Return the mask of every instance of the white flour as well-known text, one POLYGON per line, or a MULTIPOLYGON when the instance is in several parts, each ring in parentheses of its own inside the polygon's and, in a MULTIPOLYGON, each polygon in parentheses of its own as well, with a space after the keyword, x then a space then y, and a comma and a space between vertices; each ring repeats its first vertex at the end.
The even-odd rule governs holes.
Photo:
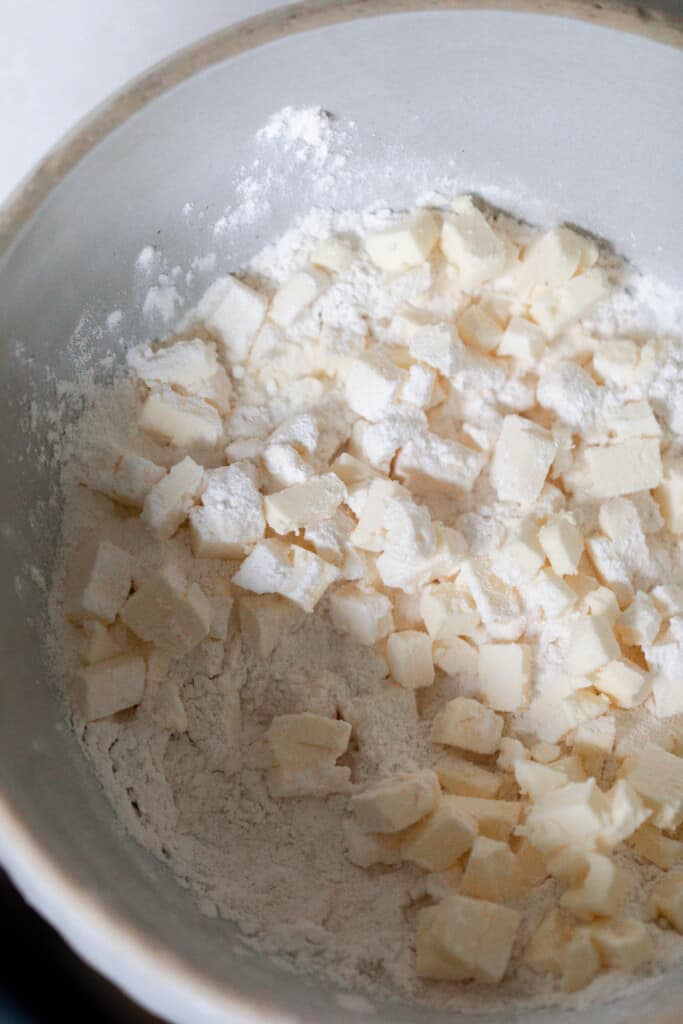
MULTIPOLYGON (((575 1005, 622 996, 635 980, 613 971, 601 974, 586 991, 570 998, 523 965, 499 986, 427 984, 414 978, 415 913, 446 883, 408 864, 359 870, 346 857, 340 828, 348 799, 273 800, 262 777, 267 760, 262 736, 273 716, 308 710, 354 722, 359 747, 347 757, 356 783, 395 771, 434 764, 428 735, 433 717, 446 700, 467 691, 468 680, 443 677, 419 695, 383 683, 384 660, 331 628, 324 601, 312 617, 293 611, 283 640, 265 663, 234 631, 227 645, 209 639, 173 665, 164 692, 148 686, 141 708, 86 725, 82 739, 99 777, 124 826, 193 890, 204 912, 237 921, 251 945, 305 971, 323 975, 342 987, 385 996, 413 997, 441 1007, 484 1010, 557 1003, 575 1005), (241 726, 240 755, 234 753, 241 726), (177 728, 185 715, 188 731, 177 728)), ((106 451, 132 449, 162 466, 172 466, 177 456, 136 430, 137 387, 126 377, 112 389, 88 396, 92 403, 64 450, 64 536, 52 609, 61 669, 66 678, 78 667, 79 632, 63 619, 61 582, 76 549, 104 538, 132 553, 140 578, 164 564, 177 565, 209 593, 221 594, 225 562, 193 558, 185 530, 170 540, 152 542, 135 517, 82 485, 106 451)), ((361 259, 331 287, 290 332, 303 351, 322 326, 327 351, 334 357, 358 350, 371 317, 381 341, 391 342, 390 320, 398 310, 433 286, 428 263, 397 278, 391 288, 361 259)), ((671 334, 673 342, 648 392, 654 408, 673 434, 682 433, 681 299, 631 273, 622 291, 582 326, 597 336, 671 334)), ((289 412, 319 399, 319 381, 312 377, 288 396, 279 386, 293 356, 274 342, 259 382, 251 381, 239 393, 241 373, 232 376, 237 395, 228 427, 232 439, 252 441, 266 435, 289 412)), ((364 215, 318 210, 255 257, 244 272, 245 280, 270 291, 307 260, 319 241, 332 233, 352 239, 387 220, 389 211, 364 215)), ((319 167, 328 167, 335 140, 328 116, 316 107, 298 112, 287 107, 269 120, 259 135, 319 167)), ((539 642, 546 660, 536 682, 540 698, 509 731, 551 740, 555 710, 543 703, 544 690, 562 661, 569 641, 568 628, 527 613, 525 630, 539 642)), ((454 513, 448 501, 429 499, 431 513, 464 532, 472 553, 498 549, 502 540, 501 507, 485 480, 454 513)), ((247 175, 238 189, 239 203, 217 222, 218 235, 267 213, 270 183, 247 175)), ((617 713, 621 749, 638 749, 647 733, 677 735, 679 718, 658 722, 646 712, 617 713)), ((549 880, 516 905, 525 913, 512 955, 520 952, 557 895, 556 883, 549 880)), ((165 276, 147 292, 143 311, 157 327, 171 322, 180 302, 174 277, 165 276)), ((627 909, 639 917, 644 894, 659 870, 623 852, 636 881, 627 909)), ((465 380, 458 401, 447 412, 484 425, 493 410, 469 391, 465 380)), ((651 925, 660 971, 680 958, 680 937, 651 925)), ((657 571, 683 583, 679 545, 661 541, 657 571)), ((512 408, 524 408, 525 384, 518 381, 500 392, 512 408)), ((585 416, 559 388, 558 411, 567 421, 585 416)), ((138 256, 137 269, 149 274, 155 266, 156 252, 149 246, 138 256)), ((414 427, 395 421, 376 442, 391 446, 392 432, 414 427)), ((216 261, 212 254, 191 269, 212 271, 216 261)), ((205 456, 205 467, 221 464, 220 452, 205 456)), ((120 315, 110 315, 110 328, 118 326, 120 315)), ((436 289, 433 310, 442 302, 436 289)))

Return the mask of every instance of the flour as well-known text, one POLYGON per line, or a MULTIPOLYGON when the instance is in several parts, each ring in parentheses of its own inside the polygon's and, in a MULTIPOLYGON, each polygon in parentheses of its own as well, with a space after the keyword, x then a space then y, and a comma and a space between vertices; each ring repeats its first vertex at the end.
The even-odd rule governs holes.
MULTIPOLYGON (((264 734, 275 716, 308 712, 351 723, 352 744, 340 760, 357 788, 394 773, 434 766, 431 723, 449 699, 477 694, 476 674, 438 672, 433 686, 413 691, 387 682, 386 651, 362 646, 332 626, 327 596, 311 615, 279 599, 278 635, 266 657, 233 608, 227 642, 211 634, 184 657, 150 667, 141 706, 94 722, 74 721, 120 822, 190 889, 205 913, 237 921, 248 944, 285 964, 370 996, 414 998, 437 1007, 478 1011, 537 1005, 581 1005, 622 995, 638 980, 611 971, 598 976, 585 992, 569 997, 521 961, 520 954, 563 888, 551 878, 509 904, 523 914, 512 953, 514 969, 498 987, 426 982, 415 977, 415 935, 418 910, 461 884, 463 865, 427 874, 411 862, 360 870, 348 860, 342 829, 349 798, 274 800, 265 781, 273 758, 264 734)), ((542 408, 537 418, 552 417, 566 441, 565 464, 573 468, 575 451, 604 437, 606 418, 625 401, 650 400, 672 453, 681 451, 681 299, 601 254, 613 288, 609 299, 560 336, 539 365, 539 388, 524 374, 502 369, 487 355, 467 349, 447 385, 435 374, 411 383, 417 396, 438 388, 433 406, 394 400, 376 422, 356 419, 333 377, 346 360, 364 354, 369 332, 383 356, 405 343, 400 320, 418 308, 427 319, 458 318, 468 304, 451 267, 433 259, 387 278, 364 255, 362 238, 396 219, 388 210, 336 213, 319 207, 253 258, 240 276, 268 297, 294 272, 308 265, 322 241, 334 235, 353 253, 349 267, 333 275, 319 298, 284 331, 269 322, 260 330, 248 361, 230 368, 232 396, 225 434, 228 462, 248 459, 265 494, 326 471, 342 447, 388 474, 398 452, 427 430, 447 439, 455 430, 488 459, 506 414, 542 408), (638 356, 653 351, 652 373, 633 383, 598 380, 587 369, 597 345, 617 338, 633 342, 638 356)), ((163 541, 141 526, 139 517, 92 488, 95 471, 128 450, 169 469, 180 453, 137 428, 136 416, 145 387, 122 373, 111 388, 88 388, 88 407, 63 447, 64 524, 60 564, 51 598, 55 656, 66 685, 78 668, 83 632, 64 617, 62 588, 79 549, 104 538, 133 555, 136 583, 169 566, 217 600, 233 597, 229 580, 239 561, 194 557, 188 528, 163 541)), ((573 692, 565 668, 579 605, 564 618, 546 619, 549 598, 511 592, 492 606, 484 585, 475 598, 485 620, 466 641, 523 640, 536 649, 534 695, 527 710, 506 717, 506 735, 567 744, 558 726, 558 700, 573 692)), ((457 499, 408 480, 417 497, 423 554, 435 539, 428 518, 460 533, 469 555, 495 570, 506 542, 523 515, 501 501, 486 471, 457 499)), ((683 583, 680 542, 668 533, 649 493, 629 497, 634 512, 627 544, 608 547, 612 566, 647 591, 658 583, 683 583)), ((275 146, 315 169, 328 168, 337 144, 330 117, 321 110, 284 108, 259 132, 259 146, 275 146)), ((604 786, 614 777, 618 758, 640 751, 648 738, 672 750, 680 737, 682 717, 655 718, 651 699, 637 711, 614 710, 617 744, 600 771, 604 786)), ((237 185, 238 202, 216 223, 217 236, 266 216, 278 183, 251 166, 237 185)), ((600 529, 595 504, 563 486, 561 470, 547 482, 532 510, 539 519, 570 508, 587 536, 600 529)), ((174 321, 183 304, 178 273, 165 269, 145 297, 142 311, 156 330, 174 321)), ((349 569, 347 513, 327 528, 309 527, 304 536, 309 546, 323 546, 355 581, 369 572, 363 556, 349 569)), ((624 912, 641 918, 644 899, 660 871, 621 845, 614 858, 631 872, 635 881, 624 912)), ((385 586, 392 597, 396 629, 424 628, 415 593, 385 586)), ((659 644, 650 661, 671 676, 681 669, 681 633, 673 616, 667 644, 659 644)), ((251 497, 224 493, 216 476, 204 503, 248 520, 251 497)), ((680 961, 680 937, 650 924, 660 970, 680 961)), ((150 658, 149 650, 118 621, 111 629, 112 641, 150 658)), ((494 220, 517 244, 528 245, 533 230, 502 215, 494 220)), ((226 464, 222 446, 191 451, 207 472, 226 464)), ((154 248, 145 247, 135 268, 147 277, 163 266, 154 248)), ((211 336, 192 310, 178 328, 183 338, 211 336)), ((348 507, 355 513, 364 506, 363 482, 348 483, 348 507)), ((341 1005, 369 1011, 365 995, 343 993, 341 1005)), ((220 261, 211 253, 191 266, 192 273, 212 271, 220 261)), ((500 296, 483 292, 492 310, 513 300, 503 284, 500 296)), ((502 795, 516 793, 513 776, 507 776, 502 795)))

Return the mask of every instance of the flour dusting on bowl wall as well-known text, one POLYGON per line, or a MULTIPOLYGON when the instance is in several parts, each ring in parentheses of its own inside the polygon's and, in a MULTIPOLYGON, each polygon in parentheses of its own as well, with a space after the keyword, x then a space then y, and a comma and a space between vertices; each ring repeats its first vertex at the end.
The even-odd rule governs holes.
MULTIPOLYGON (((608 30, 525 14, 454 12, 354 21, 254 49, 234 75, 260 75, 277 49, 282 77, 309 52, 321 62, 320 86, 253 98, 223 175, 208 155, 202 166, 169 130, 184 108, 205 110, 230 62, 219 64, 155 101, 161 155, 148 150, 129 204, 162 165, 178 167, 182 182, 157 187, 159 209, 132 229, 105 289, 107 259, 93 258, 70 345, 47 361, 60 403, 33 402, 34 436, 57 442, 50 466, 59 473, 60 539, 50 585, 50 656, 88 761, 130 839, 120 834, 119 878, 146 872, 160 907, 140 901, 146 927, 196 969, 191 937, 207 955, 201 967, 249 1000, 265 984, 273 1004, 303 1020, 372 1010, 380 1019, 416 1019, 445 1010, 507 1012, 513 1004, 550 1021, 571 1007, 629 1021, 655 993, 665 1011, 681 949, 683 770, 679 687, 683 607, 681 394, 683 309, 665 216, 657 227, 606 189, 611 165, 581 132, 580 120, 566 120, 560 156, 549 128, 574 88, 560 80, 551 106, 539 103, 536 142, 554 142, 541 174, 510 147, 516 134, 534 128, 527 112, 511 132, 497 93, 447 104, 426 72, 432 60, 419 43, 453 56, 464 86, 478 79, 465 36, 487 41, 478 55, 501 73, 532 22, 547 33, 547 50, 528 87, 542 95, 553 52, 575 62, 589 41, 604 57, 595 90, 608 90, 623 47, 650 49, 680 71, 680 51, 608 30), (405 49, 409 27, 422 85, 401 95, 399 60, 379 80, 364 59, 379 36, 405 49), (187 946, 150 923, 157 911, 188 922, 187 946), (355 63, 346 96, 331 65, 351 54, 355 63)), ((609 147, 629 132, 613 111, 597 111, 594 130, 609 147)), ((126 145, 115 133, 83 161, 96 182, 112 164, 100 147, 126 145)), ((64 231, 64 251, 92 256, 95 236, 64 231)), ((121 980, 172 1019, 191 1019, 126 978, 121 980)), ((90 828, 103 828, 107 804, 94 786, 90 828)), ((20 294, 7 320, 22 346, 20 294)), ((188 125, 189 135, 216 140, 205 124, 188 125)), ((669 172, 654 161, 661 189, 669 172)))

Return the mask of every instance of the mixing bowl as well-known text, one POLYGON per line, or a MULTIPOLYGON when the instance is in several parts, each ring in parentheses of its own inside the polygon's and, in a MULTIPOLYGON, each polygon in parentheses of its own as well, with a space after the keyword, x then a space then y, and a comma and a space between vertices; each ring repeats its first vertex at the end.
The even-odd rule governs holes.
MULTIPOLYGON (((57 402, 73 415, 67 383, 106 352, 121 357, 119 333, 132 342, 150 335, 150 323, 139 311, 148 285, 135 258, 151 242, 169 267, 189 268, 193 257, 215 251, 218 271, 233 268, 314 204, 407 206, 432 185, 474 189, 534 220, 562 219, 589 226, 642 268, 674 282, 683 280, 683 202, 679 185, 683 156, 683 31, 653 14, 606 3, 346 2, 288 7, 221 33, 158 66, 93 114, 45 160, 0 215, 1 428, 3 673, 0 722, 0 858, 25 897, 84 958, 154 1012, 176 1022, 348 1022, 366 1016, 372 1001, 350 999, 313 980, 300 978, 244 947, 231 923, 205 917, 165 868, 123 833, 68 725, 50 676, 45 643, 45 589, 58 531, 59 501, 52 493, 56 467, 49 455, 57 402), (334 181, 320 162, 279 155, 255 136, 270 114, 285 105, 320 106, 334 115, 342 138, 334 181), (226 206, 233 210, 232 231, 213 230, 226 206), (257 189, 267 164, 274 172, 268 191, 257 189), (243 217, 247 197, 261 196, 243 217)), ((599 1011, 603 1023, 681 1020, 683 972, 646 982, 638 994, 599 1011)), ((434 1024, 454 1017, 414 1007, 376 1003, 374 1021, 434 1024)), ((526 1016, 535 1022, 595 1020, 591 1009, 575 1014, 539 1010, 526 1016)), ((206 283, 198 268, 181 286, 186 304, 192 302, 206 283)))

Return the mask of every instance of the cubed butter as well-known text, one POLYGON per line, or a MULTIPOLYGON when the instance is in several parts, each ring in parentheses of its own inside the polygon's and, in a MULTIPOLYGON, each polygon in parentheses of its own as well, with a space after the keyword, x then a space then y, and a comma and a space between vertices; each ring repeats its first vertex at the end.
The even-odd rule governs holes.
POLYGON ((352 796, 350 803, 350 810, 359 827, 366 832, 395 833, 415 824, 433 811, 441 798, 438 777, 432 770, 424 770, 400 774, 370 785, 363 791, 352 796))
POLYGON ((81 669, 76 675, 71 688, 75 705, 80 715, 87 721, 98 720, 139 704, 144 694, 146 669, 144 658, 138 656, 122 655, 81 669))
POLYGON ((337 587, 330 596, 330 617, 336 629, 351 636, 356 642, 370 647, 393 631, 393 619, 391 602, 385 595, 371 591, 366 591, 351 582, 337 587))
POLYGON ((550 432, 531 421, 517 415, 509 415, 504 418, 502 429, 495 447, 490 470, 491 481, 500 499, 525 505, 531 504, 538 498, 556 453, 557 443, 550 432))
POLYGON ((461 196, 453 203, 453 211, 444 217, 441 233, 441 248, 448 262, 456 267, 459 273, 458 282, 461 288, 468 292, 477 291, 481 285, 503 271, 507 261, 506 247, 503 240, 491 226, 484 215, 474 204, 470 196, 461 196))
POLYGON ((507 842, 491 839, 484 836, 477 836, 470 852, 462 881, 461 890, 465 895, 496 903, 503 902, 517 894, 519 887, 516 859, 507 842))
POLYGON ((578 571, 578 567, 584 548, 584 541, 583 534, 570 515, 560 515, 550 519, 540 530, 538 537, 540 545, 549 561, 554 572, 559 576, 572 575, 578 571))
POLYGON ((502 734, 503 722, 501 717, 477 701, 469 698, 455 698, 447 703, 443 710, 438 713, 434 720, 431 733, 431 741, 441 743, 482 754, 492 754, 498 750, 502 734))
POLYGON ((432 641, 428 634, 414 630, 403 630, 389 635, 387 639, 387 659, 392 679, 400 685, 410 689, 414 689, 430 686, 434 681, 434 665, 432 655, 432 641))
POLYGON ((488 984, 497 984, 502 980, 508 965, 514 941, 521 918, 517 911, 483 900, 475 900, 455 894, 446 896, 436 907, 425 908, 419 912, 418 921, 416 970, 419 977, 456 981, 473 980, 488 984))
POLYGON ((121 610, 121 619, 130 630, 141 639, 154 645, 170 655, 178 657, 193 649, 208 635, 214 611, 209 600, 197 584, 190 584, 174 576, 159 574, 145 579, 139 588, 128 599, 121 610))
POLYGON ((234 576, 233 581, 236 585, 258 594, 275 593, 287 598, 309 613, 313 610, 328 588, 339 575, 339 570, 313 553, 297 545, 290 545, 275 539, 267 539, 257 543, 234 576))
POLYGON ((198 397, 180 394, 167 386, 160 386, 150 392, 139 411, 138 420, 140 428, 161 443, 186 448, 196 445, 215 446, 221 439, 223 432, 223 421, 218 411, 210 404, 198 397))
POLYGON ((186 520, 192 508, 204 489, 206 480, 203 467, 187 456, 178 463, 155 485, 149 491, 144 502, 141 518, 160 539, 169 539, 186 520))
POLYGON ((439 758, 434 767, 443 789, 452 794, 492 799, 496 797, 501 787, 502 781, 500 776, 489 770, 455 755, 448 753, 439 758))
POLYGON ((512 643, 500 643, 498 644, 483 644, 479 647, 478 672, 479 692, 485 703, 496 711, 517 711, 527 705, 531 674, 531 650, 528 644, 512 643))
POLYGON ((132 555, 108 541, 100 541, 94 548, 86 549, 85 554, 77 562, 73 576, 69 583, 69 591, 75 595, 69 602, 69 617, 76 621, 91 619, 98 619, 106 623, 112 623, 130 592, 134 565, 132 555))
POLYGON ((305 527, 315 525, 333 515, 345 498, 345 486, 334 473, 327 473, 307 480, 265 497, 264 501, 266 521, 277 534, 286 534, 295 532, 305 527))
POLYGON ((379 269, 394 272, 417 266, 425 261, 431 252, 439 236, 439 222, 437 217, 432 211, 424 209, 381 231, 369 234, 365 240, 365 248, 371 260, 379 269))
POLYGON ((189 515, 193 552, 197 558, 237 558, 246 554, 253 545, 263 538, 266 524, 263 509, 263 499, 259 491, 257 475, 249 462, 236 462, 229 466, 208 470, 206 474, 206 487, 201 497, 201 504, 191 509, 189 515))
POLYGON ((477 833, 476 823, 472 817, 458 807, 451 796, 446 795, 441 798, 432 812, 425 818, 408 831, 401 845, 402 859, 414 862, 424 869, 430 871, 443 871, 453 866, 460 857, 470 849, 475 841, 477 833))

